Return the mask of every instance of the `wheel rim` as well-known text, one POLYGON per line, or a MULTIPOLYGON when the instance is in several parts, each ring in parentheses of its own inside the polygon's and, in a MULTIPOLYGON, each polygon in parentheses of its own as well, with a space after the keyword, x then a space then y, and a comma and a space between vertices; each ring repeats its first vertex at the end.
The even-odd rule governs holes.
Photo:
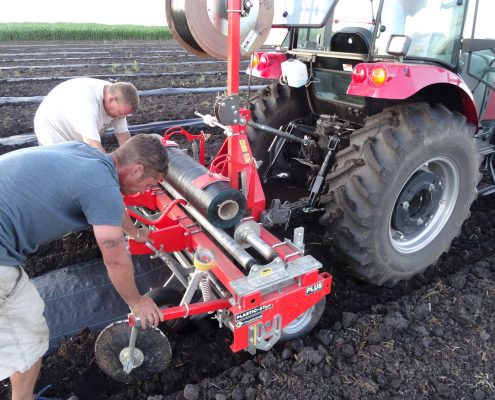
POLYGON ((307 326, 311 322, 315 308, 315 304, 313 306, 300 315, 293 321, 284 328, 283 327, 283 332, 288 335, 296 334, 307 326))
POLYGON ((456 165, 451 159, 444 157, 435 157, 424 163, 411 174, 396 200, 390 219, 389 228, 389 238, 393 247, 401 253, 414 253, 429 245, 438 235, 450 218, 459 194, 459 171, 456 165))

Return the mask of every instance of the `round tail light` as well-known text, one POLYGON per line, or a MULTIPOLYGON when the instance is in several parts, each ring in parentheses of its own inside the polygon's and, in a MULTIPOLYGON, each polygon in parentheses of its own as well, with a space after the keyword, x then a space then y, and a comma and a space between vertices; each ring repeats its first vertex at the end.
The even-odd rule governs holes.
POLYGON ((255 53, 253 53, 251 57, 250 68, 256 68, 256 67, 259 63, 259 59, 257 54, 255 53))
POLYGON ((267 55, 266 54, 262 54, 259 58, 259 65, 258 65, 260 69, 264 69, 268 68, 269 64, 269 59, 267 55))
POLYGON ((383 66, 377 66, 372 70, 370 79, 372 83, 376 86, 380 86, 384 84, 387 81, 388 75, 387 69, 383 66))
POLYGON ((352 82, 358 84, 362 83, 366 80, 367 76, 367 68, 362 65, 358 65, 353 69, 352 74, 352 82))

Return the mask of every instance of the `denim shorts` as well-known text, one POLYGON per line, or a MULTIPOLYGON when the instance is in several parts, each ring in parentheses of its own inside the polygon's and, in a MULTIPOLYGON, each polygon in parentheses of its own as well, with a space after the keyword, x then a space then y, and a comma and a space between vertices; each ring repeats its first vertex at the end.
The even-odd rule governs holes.
POLYGON ((16 372, 26 372, 47 351, 49 338, 47 323, 43 315, 45 305, 37 290, 21 267, 15 266, 0 266, 0 380, 6 379, 16 372))

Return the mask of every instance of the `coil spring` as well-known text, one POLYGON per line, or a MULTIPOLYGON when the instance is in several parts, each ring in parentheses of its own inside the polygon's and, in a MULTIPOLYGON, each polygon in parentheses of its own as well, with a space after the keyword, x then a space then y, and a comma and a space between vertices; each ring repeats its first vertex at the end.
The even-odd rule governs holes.
POLYGON ((212 298, 211 283, 207 273, 203 273, 202 277, 199 284, 201 292, 202 292, 203 300, 204 301, 206 302, 211 300, 212 298))

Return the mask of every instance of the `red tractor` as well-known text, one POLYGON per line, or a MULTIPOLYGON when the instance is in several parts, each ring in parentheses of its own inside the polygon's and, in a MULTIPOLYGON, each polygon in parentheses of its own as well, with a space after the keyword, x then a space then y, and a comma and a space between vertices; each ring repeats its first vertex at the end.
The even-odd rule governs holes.
POLYGON ((290 186, 303 190, 299 198, 275 200, 261 218, 264 226, 285 225, 296 217, 314 218, 325 228, 324 242, 345 256, 348 266, 362 279, 380 285, 392 285, 422 272, 448 250, 469 215, 470 206, 479 194, 488 194, 494 191, 493 137, 495 124, 495 35, 489 18, 493 5, 489 0, 340 0, 318 2, 318 9, 306 9, 303 1, 296 5, 276 4, 274 26, 288 28, 288 33, 278 52, 257 52, 247 73, 276 80, 251 101, 252 121, 248 133, 254 157, 261 162, 259 172, 265 187, 290 186), (261 124, 292 135, 282 136, 257 124, 261 124))

